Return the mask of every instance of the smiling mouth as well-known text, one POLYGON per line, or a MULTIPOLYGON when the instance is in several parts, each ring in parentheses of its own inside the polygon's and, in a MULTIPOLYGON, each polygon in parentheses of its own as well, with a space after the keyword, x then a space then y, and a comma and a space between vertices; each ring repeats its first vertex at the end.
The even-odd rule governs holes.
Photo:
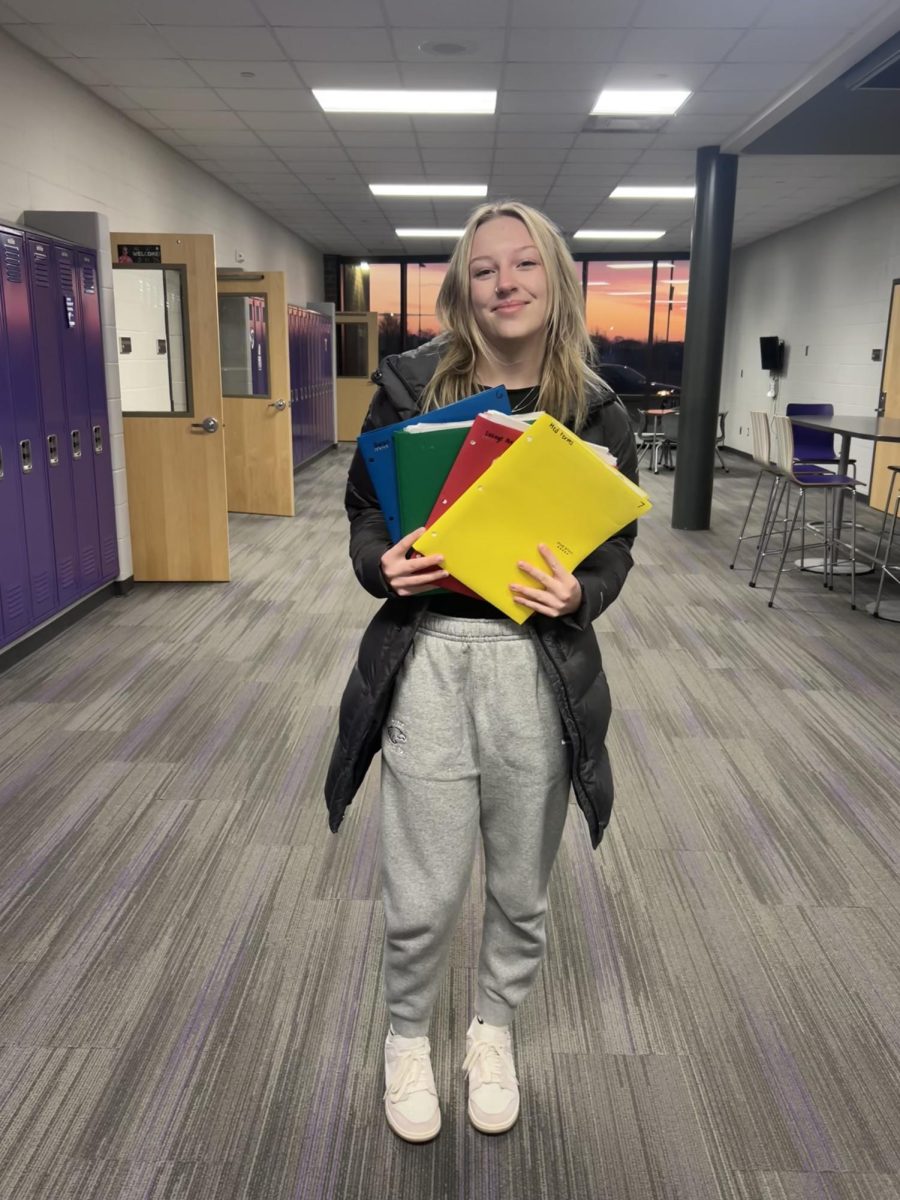
POLYGON ((497 312, 510 311, 514 311, 524 307, 526 301, 514 301, 495 306, 493 311, 497 312))

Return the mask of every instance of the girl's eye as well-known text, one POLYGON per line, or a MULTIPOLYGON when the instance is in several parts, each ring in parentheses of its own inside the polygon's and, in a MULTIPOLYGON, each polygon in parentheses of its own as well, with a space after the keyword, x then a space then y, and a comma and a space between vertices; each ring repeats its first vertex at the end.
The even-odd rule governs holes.
POLYGON ((474 276, 477 279, 485 278, 491 273, 491 269, 487 268, 482 268, 475 271, 474 276))
POLYGON ((529 267, 538 265, 534 260, 524 260, 518 265, 525 267, 529 267))

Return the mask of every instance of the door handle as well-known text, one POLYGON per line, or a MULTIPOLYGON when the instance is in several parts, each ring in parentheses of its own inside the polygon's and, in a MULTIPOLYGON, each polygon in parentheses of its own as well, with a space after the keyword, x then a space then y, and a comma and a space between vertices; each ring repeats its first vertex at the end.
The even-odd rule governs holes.
POLYGON ((219 423, 217 419, 211 416, 204 418, 200 423, 191 423, 191 430, 206 433, 215 433, 219 428, 219 423))
POLYGON ((875 414, 880 417, 884 417, 887 397, 886 392, 882 391, 879 397, 879 403, 875 414))
POLYGON ((268 407, 276 409, 278 411, 283 411, 287 408, 287 403, 282 398, 276 401, 269 404, 268 407))

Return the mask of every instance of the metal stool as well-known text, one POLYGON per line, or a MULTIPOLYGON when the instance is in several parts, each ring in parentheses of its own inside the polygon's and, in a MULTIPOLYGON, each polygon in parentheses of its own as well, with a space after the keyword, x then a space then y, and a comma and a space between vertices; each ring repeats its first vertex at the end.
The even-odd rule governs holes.
MULTIPOLYGON (((890 577, 893 582, 900 584, 900 563, 890 563, 898 517, 900 513, 900 488, 891 513, 890 531, 880 561, 881 572, 875 602, 869 608, 873 617, 878 618, 885 578, 890 577)), ((891 503, 900 471, 900 464, 887 467, 892 473, 882 522, 874 558, 877 566, 879 561, 888 515, 891 510, 891 503)))

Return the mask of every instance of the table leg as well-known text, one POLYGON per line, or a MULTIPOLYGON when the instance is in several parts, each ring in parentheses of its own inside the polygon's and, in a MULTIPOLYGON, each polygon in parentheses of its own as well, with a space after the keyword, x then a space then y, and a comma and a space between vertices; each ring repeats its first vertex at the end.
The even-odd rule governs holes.
POLYGON ((653 435, 652 462, 652 469, 654 474, 659 473, 659 433, 660 417, 654 414, 653 435))

